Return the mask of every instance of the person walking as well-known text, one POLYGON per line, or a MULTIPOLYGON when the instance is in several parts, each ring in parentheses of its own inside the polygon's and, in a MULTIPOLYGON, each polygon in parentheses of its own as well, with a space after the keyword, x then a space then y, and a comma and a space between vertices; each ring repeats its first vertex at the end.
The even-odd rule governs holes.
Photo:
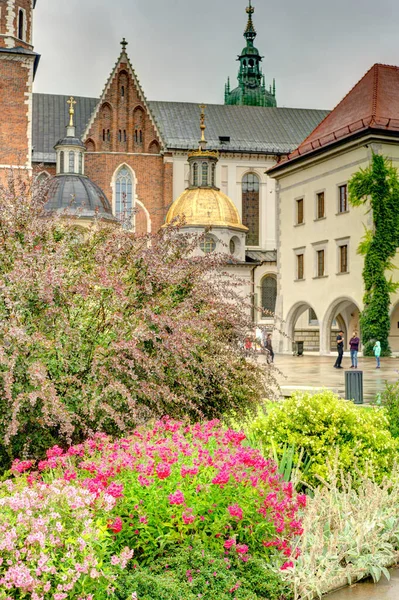
POLYGON ((265 343, 265 348, 267 352, 267 362, 270 363, 274 363, 274 353, 272 345, 272 335, 268 333, 265 343))
POLYGON ((380 367, 381 346, 381 345, 379 341, 376 341, 374 346, 373 349, 374 355, 376 359, 376 368, 379 369, 380 367))
POLYGON ((356 331, 354 331, 349 343, 350 343, 351 364, 351 368, 357 368, 358 366, 358 353, 360 341, 356 331))
POLYGON ((338 355, 335 363, 334 368, 339 368, 339 369, 343 368, 341 365, 343 356, 344 348, 344 337, 343 332, 341 329, 338 334, 336 339, 337 343, 337 349, 338 355))

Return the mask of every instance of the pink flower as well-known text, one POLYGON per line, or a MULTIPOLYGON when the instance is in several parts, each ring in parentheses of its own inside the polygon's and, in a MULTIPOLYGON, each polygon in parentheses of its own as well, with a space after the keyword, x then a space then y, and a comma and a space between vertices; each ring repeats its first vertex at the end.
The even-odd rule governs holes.
POLYGON ((282 570, 283 571, 294 567, 294 565, 293 561, 288 561, 284 563, 280 570, 282 570))
POLYGON ((236 503, 236 504, 229 506, 228 505, 228 510, 231 516, 235 517, 239 520, 242 520, 243 518, 243 511, 240 506, 236 503))
POLYGON ((105 492, 115 498, 118 498, 123 497, 123 484, 119 484, 115 482, 113 482, 106 488, 105 492))
POLYGON ((192 523, 195 521, 195 517, 192 513, 185 511, 182 515, 182 519, 184 523, 185 524, 187 525, 192 523))
POLYGON ((158 477, 162 480, 167 478, 169 477, 171 473, 171 469, 169 464, 163 463, 159 463, 156 467, 156 473, 158 477))
POLYGON ((139 475, 138 478, 138 482, 141 486, 145 487, 149 487, 151 484, 151 483, 148 479, 141 475, 139 475))
POLYGON ((11 469, 12 472, 22 473, 28 470, 33 466, 34 462, 35 461, 29 460, 25 461, 21 461, 17 459, 13 461, 11 469))
POLYGON ((169 503, 172 505, 180 505, 184 504, 184 500, 185 501, 183 493, 179 490, 173 494, 169 495, 169 503))
POLYGON ((46 454, 47 458, 55 458, 63 455, 63 450, 57 445, 47 450, 46 454))
POLYGON ((235 545, 236 543, 235 539, 231 538, 227 540, 226 540, 224 544, 224 548, 228 550, 229 549, 235 545))
POLYGON ((240 554, 246 554, 248 551, 248 546, 244 544, 240 544, 236 545, 236 552, 240 554))
POLYGON ((121 518, 120 517, 116 517, 113 522, 109 522, 108 525, 108 529, 110 529, 114 534, 118 533, 122 530, 123 526, 123 522, 121 518))

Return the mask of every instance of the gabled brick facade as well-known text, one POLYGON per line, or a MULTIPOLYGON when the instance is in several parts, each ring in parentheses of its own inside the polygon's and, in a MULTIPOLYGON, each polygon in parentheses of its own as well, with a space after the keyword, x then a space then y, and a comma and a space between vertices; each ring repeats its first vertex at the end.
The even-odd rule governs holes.
POLYGON ((115 207, 115 183, 119 169, 126 165, 132 176, 136 210, 135 229, 139 234, 157 230, 162 226, 167 211, 173 200, 172 182, 173 178, 172 164, 163 151, 164 145, 142 90, 124 49, 123 49, 83 137, 87 149, 86 160, 86 174, 100 186, 115 207))

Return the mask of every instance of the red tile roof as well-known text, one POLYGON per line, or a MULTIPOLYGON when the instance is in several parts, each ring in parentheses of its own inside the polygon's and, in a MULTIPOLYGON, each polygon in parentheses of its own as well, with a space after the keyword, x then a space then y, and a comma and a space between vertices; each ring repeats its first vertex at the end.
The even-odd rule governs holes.
POLYGON ((375 64, 352 89, 336 107, 288 157, 288 161, 362 131, 371 128, 399 132, 399 67, 380 64, 375 64))

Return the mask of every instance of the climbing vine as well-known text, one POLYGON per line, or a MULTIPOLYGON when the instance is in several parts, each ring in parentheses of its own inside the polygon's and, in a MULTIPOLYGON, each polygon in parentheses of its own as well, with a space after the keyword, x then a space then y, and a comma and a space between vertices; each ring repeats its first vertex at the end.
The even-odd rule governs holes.
POLYGON ((359 254, 364 256, 363 278, 365 287, 364 302, 364 309, 360 317, 360 324, 362 335, 365 355, 372 355, 373 345, 377 339, 381 342, 382 354, 388 357, 391 353, 388 340, 390 331, 390 295, 399 289, 399 283, 394 283, 388 273, 394 269, 393 260, 399 246, 399 179, 398 172, 387 158, 377 154, 373 154, 371 165, 366 169, 360 169, 351 179, 348 186, 350 203, 354 206, 366 205, 372 211, 373 226, 372 230, 367 230, 358 250, 359 254))

